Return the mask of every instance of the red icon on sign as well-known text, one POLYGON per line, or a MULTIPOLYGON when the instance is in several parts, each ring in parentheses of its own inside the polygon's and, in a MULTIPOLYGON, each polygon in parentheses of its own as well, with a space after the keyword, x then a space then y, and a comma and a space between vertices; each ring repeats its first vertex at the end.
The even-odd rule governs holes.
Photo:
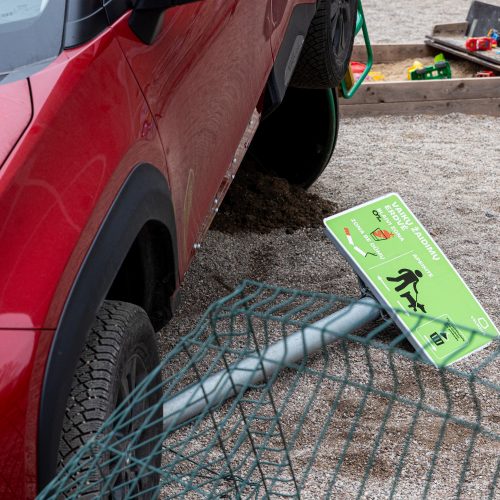
POLYGON ((384 229, 376 228, 371 234, 372 237, 375 241, 388 240, 394 237, 394 233, 384 229))

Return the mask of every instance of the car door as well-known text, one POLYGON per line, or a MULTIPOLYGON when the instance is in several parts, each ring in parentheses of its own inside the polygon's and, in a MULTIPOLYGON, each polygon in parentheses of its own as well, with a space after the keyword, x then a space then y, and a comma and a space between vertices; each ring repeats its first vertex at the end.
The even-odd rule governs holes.
POLYGON ((205 222, 214 208, 216 194, 235 157, 236 151, 263 90, 272 65, 270 15, 270 0, 205 0, 173 8, 166 11, 159 37, 150 45, 143 44, 129 29, 123 31, 119 39, 122 48, 137 78, 152 111, 163 142, 176 215, 181 259, 181 272, 186 269, 193 246, 199 237, 205 222))

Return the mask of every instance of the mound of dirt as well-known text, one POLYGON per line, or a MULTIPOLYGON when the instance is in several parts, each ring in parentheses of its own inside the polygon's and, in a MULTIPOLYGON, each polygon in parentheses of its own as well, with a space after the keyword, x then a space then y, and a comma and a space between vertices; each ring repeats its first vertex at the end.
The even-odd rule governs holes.
POLYGON ((291 185, 284 179, 272 176, 260 170, 256 164, 250 160, 245 160, 221 206, 219 213, 212 223, 211 229, 231 234, 242 232, 265 234, 275 229, 283 228, 288 235, 299 229, 310 227, 319 227, 323 218, 337 212, 337 204, 310 193, 299 187, 291 185))

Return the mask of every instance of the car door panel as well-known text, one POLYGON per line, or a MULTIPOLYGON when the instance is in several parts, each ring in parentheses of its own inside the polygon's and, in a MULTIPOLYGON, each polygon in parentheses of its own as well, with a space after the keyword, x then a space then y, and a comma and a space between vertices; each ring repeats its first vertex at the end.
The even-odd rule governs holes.
POLYGON ((139 41, 128 28, 123 30, 119 41, 145 95, 156 121, 163 143, 177 220, 180 251, 184 258, 180 265, 182 270, 186 269, 193 244, 197 241, 226 172, 231 165, 234 155, 263 90, 272 65, 270 41, 270 0, 207 0, 200 2, 166 10, 161 32, 155 42, 149 46, 139 41))

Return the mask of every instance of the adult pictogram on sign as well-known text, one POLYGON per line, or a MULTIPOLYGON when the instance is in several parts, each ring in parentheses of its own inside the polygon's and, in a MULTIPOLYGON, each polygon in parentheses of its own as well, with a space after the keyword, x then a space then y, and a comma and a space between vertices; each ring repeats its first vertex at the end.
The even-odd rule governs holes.
POLYGON ((392 282, 399 283, 395 288, 395 292, 400 292, 411 286, 413 289, 414 297, 410 289, 401 294, 400 297, 406 299, 410 308, 416 312, 417 308, 426 313, 425 305, 418 302, 418 290, 417 285, 424 274, 419 270, 412 271, 411 269, 403 268, 398 271, 399 276, 395 277, 386 277, 387 281, 392 282))

